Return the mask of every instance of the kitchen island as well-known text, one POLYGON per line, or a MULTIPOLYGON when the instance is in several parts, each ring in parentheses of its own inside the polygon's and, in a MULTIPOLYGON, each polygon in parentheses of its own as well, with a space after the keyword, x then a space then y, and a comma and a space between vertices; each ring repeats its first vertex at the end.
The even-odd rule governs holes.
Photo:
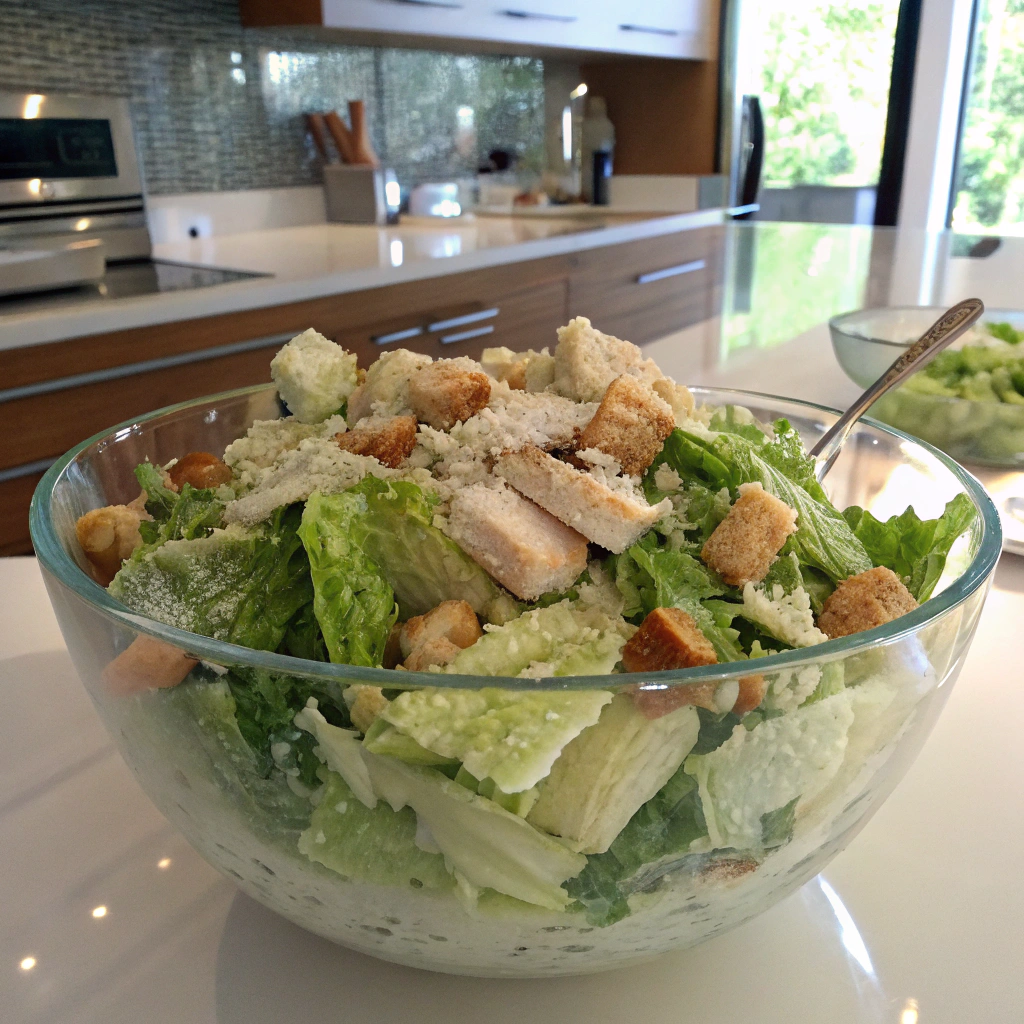
MULTIPOLYGON (((786 1024, 914 1024, 1017 1019, 1020 997, 1024 796, 1014 781, 1024 768, 1019 738, 1024 728, 1012 639, 1024 609, 1024 560, 1004 554, 971 652, 932 737, 888 802, 821 875, 762 916, 695 949, 596 977, 527 981, 490 981, 428 974, 368 959, 301 931, 242 895, 195 854, 149 803, 112 747, 73 671, 32 559, 0 560, 0 610, 5 626, 0 654, 0 683, 8 697, 8 714, 0 731, 2 902, 5 909, 0 931, 7 971, 0 979, 0 1001, 11 1024, 130 1021, 151 1024, 252 1024, 327 1018, 462 1024, 480 1021, 567 1024, 620 1021, 786 1024)), ((745 387, 843 405, 856 391, 834 360, 825 330, 807 293, 778 308, 779 286, 759 290, 756 277, 748 302, 647 347, 667 372, 696 384, 745 387), (797 337, 779 337, 787 311, 797 337)), ((835 268, 849 260, 842 231, 807 237, 814 302, 846 283, 835 268), (821 255, 830 236, 835 267, 821 255)))

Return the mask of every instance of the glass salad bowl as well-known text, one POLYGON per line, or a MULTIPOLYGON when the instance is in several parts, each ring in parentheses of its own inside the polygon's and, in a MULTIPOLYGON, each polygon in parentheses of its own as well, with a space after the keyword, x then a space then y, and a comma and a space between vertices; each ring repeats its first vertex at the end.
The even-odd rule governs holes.
MULTIPOLYGON (((379 802, 375 811, 327 784, 314 800, 286 773, 261 771, 236 722, 232 694, 222 681, 226 669, 262 672, 265 680, 290 680, 328 696, 355 682, 407 689, 438 687, 438 700, 495 686, 554 700, 587 693, 605 699, 625 686, 734 688, 752 672, 749 661, 649 674, 504 679, 360 668, 255 651, 182 631, 127 611, 87 575, 75 531, 76 518, 92 508, 133 499, 139 490, 132 469, 147 458, 160 464, 195 448, 219 454, 255 420, 281 416, 274 388, 266 386, 210 397, 163 410, 84 442, 56 463, 40 482, 31 510, 32 535, 48 592, 72 658, 108 730, 146 793, 200 854, 250 896, 314 933, 367 954, 425 969, 480 976, 535 977, 601 971, 692 945, 759 914, 807 881, 852 840, 913 762, 941 710, 964 661, 999 556, 1001 539, 997 512, 977 481, 947 456, 898 432, 865 420, 858 424, 826 481, 837 506, 856 504, 885 517, 913 503, 920 516, 938 516, 951 498, 965 493, 979 513, 950 556, 935 595, 916 610, 884 626, 812 647, 769 654, 756 663, 769 688, 756 722, 718 717, 721 735, 705 729, 681 771, 632 817, 606 853, 590 857, 585 869, 566 884, 572 899, 549 909, 467 884, 438 851, 445 842, 457 869, 462 856, 476 856, 490 872, 518 872, 514 836, 484 835, 473 822, 432 819, 424 802, 397 812, 379 802), (112 684, 108 664, 141 636, 200 660, 187 679, 173 688, 126 690, 112 684)), ((810 445, 836 417, 814 405, 748 393, 695 389, 698 403, 744 405, 762 422, 786 416, 810 445)), ((543 856, 568 855, 553 838, 543 856)), ((612 769, 605 796, 614 799, 614 759, 612 769)))
MULTIPOLYGON (((928 393, 905 386, 888 391, 872 408, 872 416, 931 443, 962 462, 1005 468, 1024 467, 1024 397, 998 401, 994 393, 988 401, 928 393)), ((944 307, 907 307, 860 310, 831 318, 829 324, 833 347, 843 371, 856 383, 866 388, 875 382, 894 360, 945 311, 944 307)), ((982 322, 1008 324, 1017 331, 1024 330, 1024 311, 987 310, 982 322)), ((978 326, 952 345, 953 349, 992 343, 992 338, 978 326)), ((980 376, 988 380, 987 371, 980 376)))

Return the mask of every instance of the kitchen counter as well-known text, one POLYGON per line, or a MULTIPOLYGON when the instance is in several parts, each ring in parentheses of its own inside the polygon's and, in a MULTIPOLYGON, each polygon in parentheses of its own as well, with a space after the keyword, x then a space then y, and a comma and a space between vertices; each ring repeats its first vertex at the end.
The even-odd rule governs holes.
MULTIPOLYGON (((73 672, 32 559, 0 559, 0 683, 7 713, 0 721, 0 906, 0 1003, 10 1024, 138 1024, 256 1024, 341 1017, 376 1022, 589 1024, 606 1021, 790 1024, 903 1024, 1017 1020, 1024 995, 1018 964, 1024 960, 1024 788, 1015 782, 1024 774, 1024 702, 1019 701, 1016 638, 1024 611, 1024 560, 1004 554, 970 654, 933 734, 904 780, 865 828, 822 874, 761 917, 689 951, 671 954, 649 964, 588 978, 514 982, 445 977, 371 960, 309 935, 248 899, 198 857, 148 802, 112 747, 73 672)), ((799 336, 782 337, 776 289, 755 288, 717 318, 646 347, 669 373, 693 383, 746 387, 841 405, 857 392, 835 363, 823 322, 790 295, 789 318, 799 336)), ((832 288, 829 266, 848 257, 836 241, 830 257, 801 267, 818 270, 819 298, 832 288)))
POLYGON ((40 344, 80 336, 268 307, 638 240, 723 222, 722 210, 666 216, 550 217, 486 217, 433 221, 415 217, 388 227, 330 224, 265 230, 156 245, 153 254, 156 259, 271 275, 199 289, 145 295, 111 301, 83 301, 76 292, 0 302, 0 349, 40 344))

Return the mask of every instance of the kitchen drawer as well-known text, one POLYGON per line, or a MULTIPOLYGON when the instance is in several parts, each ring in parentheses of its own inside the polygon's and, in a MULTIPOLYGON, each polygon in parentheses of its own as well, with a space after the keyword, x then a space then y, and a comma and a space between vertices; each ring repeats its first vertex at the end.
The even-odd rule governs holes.
POLYGON ((275 344, 246 352, 117 378, 0 402, 0 470, 58 456, 89 436, 123 421, 171 404, 226 390, 270 381, 269 364, 279 345, 275 344))
POLYGON ((568 297, 568 280, 562 278, 488 296, 465 299, 458 297, 442 299, 420 310, 335 333, 334 340, 359 355, 361 366, 370 363, 382 352, 392 348, 407 348, 439 358, 450 358, 463 355, 478 358, 485 347, 506 346, 516 349, 537 348, 555 345, 557 328, 565 323, 568 297))
POLYGON ((570 280, 569 307, 570 316, 586 316, 601 330, 640 345, 712 316, 713 297, 720 274, 721 229, 710 228, 692 230, 613 247, 592 250, 581 254, 570 280))

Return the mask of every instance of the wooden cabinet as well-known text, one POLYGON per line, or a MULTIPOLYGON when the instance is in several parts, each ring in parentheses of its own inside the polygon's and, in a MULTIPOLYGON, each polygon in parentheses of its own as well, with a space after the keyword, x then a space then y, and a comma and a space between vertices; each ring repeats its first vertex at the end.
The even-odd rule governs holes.
POLYGON ((585 315, 600 329, 641 344, 709 317, 713 311, 722 229, 706 228, 574 253, 271 307, 0 351, 0 555, 31 551, 26 515, 32 491, 46 465, 85 438, 160 407, 230 389, 270 381, 269 364, 278 347, 310 326, 357 354, 364 368, 390 347, 405 347, 437 357, 479 356, 484 348, 504 345, 514 349, 554 347, 557 328, 574 315, 585 315))
POLYGON ((646 0, 642 5, 630 0, 512 0, 498 5, 491 0, 241 0, 240 7, 243 26, 316 25, 375 41, 450 48, 469 46, 525 52, 563 52, 624 54, 667 58, 708 59, 714 55, 716 5, 710 0, 646 0))

